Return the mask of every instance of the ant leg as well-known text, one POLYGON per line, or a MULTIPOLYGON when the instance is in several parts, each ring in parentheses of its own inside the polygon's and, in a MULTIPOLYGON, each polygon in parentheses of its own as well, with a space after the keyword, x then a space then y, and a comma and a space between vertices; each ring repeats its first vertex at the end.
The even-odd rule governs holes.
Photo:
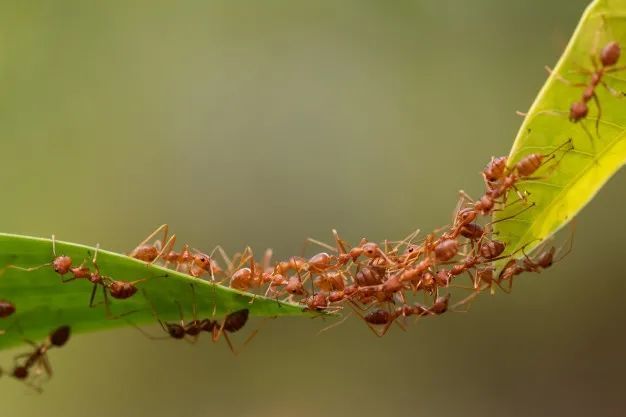
POLYGON ((180 322, 181 327, 184 327, 185 323, 184 322, 184 313, 182 307, 182 305, 176 300, 174 301, 177 306, 179 312, 179 316, 180 322))
POLYGON ((474 292, 458 302, 451 306, 451 310, 455 312, 464 312, 462 313, 468 312, 472 304, 474 299, 484 290, 489 287, 486 286, 482 288, 477 288, 474 292), (458 309, 462 306, 467 306, 463 311, 458 309))
POLYGON ((336 244, 339 255, 345 255, 348 251, 346 250, 345 243, 340 237, 336 229, 332 229, 332 231, 336 244))
POLYGON ((459 195, 460 197, 457 207, 462 207, 462 205, 466 202, 464 201, 468 201, 473 204, 476 201, 463 190, 459 190, 459 195))
POLYGON ((490 226, 496 223, 513 219, 514 218, 526 211, 534 207, 537 204, 534 202, 529 205, 521 210, 511 215, 504 218, 493 221, 487 224, 490 226))
POLYGON ((397 242, 397 245, 393 247, 392 252, 399 250, 399 248, 403 245, 407 246, 411 245, 413 241, 419 234, 421 230, 417 229, 403 239, 401 241, 397 242))
POLYGON ((26 268, 15 265, 7 265, 6 268, 10 269, 14 269, 27 272, 31 272, 42 268, 47 266, 51 266, 53 264, 51 263, 47 263, 38 266, 26 268))
POLYGON ((44 370, 46 374, 48 380, 51 378, 53 373, 47 354, 45 354, 41 356, 40 363, 44 370))
POLYGON ((99 250, 99 243, 97 243, 96 246, 95 250, 94 255, 91 262, 96 270, 96 272, 99 276, 100 274, 100 272, 99 267, 97 263, 97 258, 99 250))
POLYGON ((190 283, 190 285, 192 293, 192 317, 195 322, 197 319, 197 310, 196 297, 195 288, 193 283, 190 283))
POLYGON ((602 109, 600 103, 600 102, 595 92, 591 95, 597 107, 597 115, 595 123, 596 133, 598 137, 599 140, 600 138, 599 129, 600 119, 601 121, 602 109))
POLYGON ((162 242, 166 242, 169 228, 168 224, 164 224, 160 226, 149 235, 141 242, 130 252, 129 256, 138 248, 145 245, 150 241, 157 235, 162 231, 163 231, 163 238, 162 242))
POLYGON ((352 306, 354 312, 363 320, 371 331, 378 337, 383 337, 384 335, 387 331, 391 322, 386 324, 384 330, 380 331, 371 325, 359 311, 353 307, 351 302, 351 308, 352 306))
POLYGON ((235 349, 226 331, 223 334, 228 346, 230 350, 234 356, 238 356, 239 352, 235 349))
POLYGON ((317 334, 318 335, 319 335, 324 332, 329 330, 342 324, 349 318, 352 313, 353 312, 351 312, 346 315, 339 321, 320 330, 317 334))
POLYGON ((565 78, 556 72, 548 66, 544 67, 548 74, 554 76, 556 80, 557 80, 568 86, 573 87, 584 87, 588 86, 584 83, 575 83, 565 78))
MULTIPOLYGON (((583 121, 582 122, 581 120, 580 125, 589 139, 590 141, 591 146, 592 150, 592 154, 594 155, 594 161, 596 158, 596 152, 595 141, 591 133, 585 125, 583 121)), ((596 162, 597 164, 597 159, 596 162)))
POLYGON ((572 231, 570 235, 568 247, 566 251, 562 254, 559 254, 559 257, 554 261, 555 263, 560 261, 566 257, 573 249, 573 243, 575 231, 575 218, 572 222, 572 231))
POLYGON ((323 242, 309 237, 309 238, 306 239, 303 248, 302 254, 304 257, 305 249, 308 243, 311 243, 319 246, 334 252, 338 252, 337 248, 331 246, 323 242))
POLYGON ((176 240, 176 236, 175 234, 170 237, 170 238, 163 246, 158 254, 154 260, 148 263, 148 265, 150 265, 157 261, 160 258, 167 254, 173 249, 176 240))
POLYGON ((54 233, 53 235, 52 233, 51 237, 53 253, 53 256, 56 257, 56 241, 54 233))
POLYGON ((227 270, 230 275, 234 272, 234 266, 231 261, 230 259, 224 250, 220 245, 219 245, 215 247, 211 253, 211 257, 212 256, 216 249, 220 254, 220 255, 223 259, 228 269, 227 270))
POLYGON ((89 307, 91 308, 95 307, 94 303, 95 295, 97 290, 98 284, 94 282, 91 294, 89 303, 89 307))
POLYGON ((102 288, 104 302, 105 312, 105 316, 109 319, 113 319, 114 317, 110 309, 110 303, 108 298, 107 287, 103 285, 102 288))

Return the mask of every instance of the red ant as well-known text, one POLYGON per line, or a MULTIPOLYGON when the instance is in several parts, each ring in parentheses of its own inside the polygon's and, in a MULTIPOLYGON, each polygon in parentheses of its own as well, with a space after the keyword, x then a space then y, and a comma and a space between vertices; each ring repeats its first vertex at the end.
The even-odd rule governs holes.
MULTIPOLYGON (((156 312, 155 306, 150 301, 153 315, 162 328, 169 335, 165 337, 158 337, 152 336, 146 333, 140 328, 135 326, 145 337, 158 340, 171 338, 176 339, 184 339, 188 336, 192 337, 191 341, 195 342, 199 334, 204 331, 212 334, 212 342, 217 342, 222 334, 223 335, 232 353, 236 356, 239 352, 234 346, 227 334, 236 332, 242 329, 247 322, 249 315, 249 309, 243 309, 227 314, 222 323, 218 321, 209 319, 197 319, 195 292, 193 284, 190 284, 192 292, 192 309, 193 319, 185 323, 182 308, 180 303, 176 302, 179 310, 180 319, 179 323, 170 322, 166 322, 160 319, 156 312)), ((243 345, 244 347, 258 334, 258 328, 247 338, 243 345)), ((149 300, 146 291, 142 290, 146 299, 149 300)))
POLYGON ((440 315, 448 311, 448 306, 450 298, 450 293, 445 296, 438 297, 431 307, 426 307, 416 303, 413 305, 403 305, 397 308, 392 312, 380 309, 375 310, 364 316, 355 311, 366 323, 372 332, 379 337, 384 336, 390 327, 398 317, 404 317, 415 316, 419 317, 431 315, 440 315), (380 331, 372 326, 384 326, 380 331))
POLYGON ((178 252, 171 250, 162 256, 165 262, 163 266, 167 267, 171 262, 176 265, 175 271, 181 271, 197 278, 206 273, 211 275, 212 280, 215 280, 215 275, 222 274, 224 272, 212 258, 211 256, 203 253, 195 249, 190 249, 188 244, 185 244, 180 252, 178 252))
MULTIPOLYGON (((571 86, 584 88, 580 101, 572 103, 569 113, 569 120, 575 123, 587 117, 588 113, 588 102, 593 99, 597 107, 596 132, 599 132, 599 124, 602 112, 599 100, 595 91, 598 85, 603 85, 608 92, 615 97, 621 98, 624 94, 618 92, 609 86, 603 79, 604 75, 610 73, 620 71, 626 68, 616 66, 621 54, 621 49, 618 41, 611 41, 607 43, 601 51, 598 57, 596 58, 597 36, 591 54, 591 62, 594 70, 582 69, 580 72, 590 77, 588 83, 574 83, 555 73, 549 67, 545 67, 549 74, 554 74, 559 81, 571 86)), ((582 125, 589 137, 591 136, 584 125, 582 125)))
MULTIPOLYGON (((347 251, 345 243, 339 236, 337 231, 333 228, 332 232, 334 236, 336 244, 336 249, 322 242, 309 238, 308 241, 315 243, 334 251, 338 252, 336 265, 332 265, 332 268, 337 268, 345 265, 351 260, 354 264, 362 255, 369 259, 373 262, 377 261, 382 262, 389 266, 396 265, 375 242, 369 242, 364 238, 362 238, 358 246, 354 247, 347 251)), ((319 258, 313 259, 316 257, 311 258, 311 260, 326 260, 325 269, 331 268, 330 263, 332 257, 327 254, 318 254, 319 258)))
MULTIPOLYGON (((48 350, 53 347, 61 347, 65 345, 70 336, 70 326, 61 326, 54 330, 42 344, 37 344, 29 340, 25 340, 34 348, 34 351, 29 353, 21 354, 15 357, 16 362, 20 358, 26 358, 22 364, 16 364, 12 372, 12 376, 17 379, 25 382, 29 378, 31 369, 35 366, 42 368, 49 378, 52 376, 52 370, 47 355, 48 350)), ((31 383, 26 383, 38 391, 42 390, 38 387, 31 383)))
MULTIPOLYGON (((97 258, 99 249, 99 245, 98 243, 92 261, 95 271, 90 273, 87 278, 93 285, 92 291, 90 296, 89 307, 95 307, 94 300, 98 286, 102 287, 105 308, 107 316, 111 317, 111 313, 109 307, 109 303, 108 294, 115 299, 127 299, 135 295, 138 289, 137 290, 136 284, 146 281, 149 278, 145 278, 133 281, 127 281, 115 280, 112 278, 101 274, 99 267, 97 263, 97 258)), ((166 274, 161 277, 166 277, 169 275, 166 274)))
MULTIPOLYGON (((245 291, 251 288, 261 288, 265 283, 270 283, 270 287, 284 285, 287 283, 282 275, 273 273, 270 267, 272 252, 270 248, 266 250, 264 257, 263 265, 257 264, 254 259, 250 248, 246 248, 244 255, 249 251, 249 267, 245 267, 238 269, 232 273, 230 280, 230 287, 245 291)), ((242 256, 242 260, 247 257, 242 256)))
POLYGON ((72 267, 72 260, 69 256, 63 255, 56 256, 56 244, 55 235, 52 235, 52 249, 54 258, 51 262, 36 266, 27 268, 14 265, 8 265, 7 268, 15 269, 28 272, 37 270, 47 266, 52 266, 53 271, 63 277, 66 273, 71 273, 72 277, 68 279, 63 279, 62 282, 68 282, 77 279, 86 278, 89 276, 90 272, 88 268, 84 266, 85 260, 78 267, 72 267))
POLYGON ((172 235, 168 241, 168 230, 169 228, 167 224, 162 224, 145 239, 134 248, 128 255, 128 256, 150 263, 150 264, 163 257, 163 255, 168 253, 173 247, 176 240, 176 235, 172 235), (158 235, 163 230, 163 240, 157 240, 152 244, 147 244, 158 235))
POLYGON ((567 251, 555 259, 555 255, 558 250, 553 246, 548 249, 543 249, 533 260, 524 252, 524 257, 521 262, 521 264, 515 259, 511 259, 503 268, 499 275, 499 281, 509 280, 509 290, 512 288, 513 278, 518 275, 524 272, 534 272, 538 273, 545 269, 549 268, 553 263, 558 262, 570 253, 572 248, 570 243, 570 246, 567 251))

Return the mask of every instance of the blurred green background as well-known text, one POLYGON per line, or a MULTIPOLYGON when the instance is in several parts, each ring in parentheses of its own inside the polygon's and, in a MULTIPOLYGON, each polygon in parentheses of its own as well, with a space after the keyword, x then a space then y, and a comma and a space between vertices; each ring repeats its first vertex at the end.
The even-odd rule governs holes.
MULTIPOLYGON (((507 154, 521 120, 513 111, 527 109, 546 77, 542 66, 555 63, 587 2, 583 0, 471 1, 267 1, 23 2, 2 0, 0 4, 0 175, 2 231, 60 238, 126 252, 159 224, 168 222, 181 239, 206 250, 221 242, 230 252, 249 244, 258 251, 271 246, 280 258, 299 252, 306 236, 330 241, 330 228, 337 228, 346 239, 400 239, 418 227, 427 231, 450 221, 460 187, 476 195, 482 187, 479 172, 491 155, 507 154)), ((547 272, 518 280, 512 295, 480 296, 469 314, 450 314, 377 339, 357 319, 317 336, 328 323, 305 319, 271 320, 238 359, 206 338, 194 346, 174 341, 151 342, 132 329, 78 336, 50 355, 56 373, 41 396, 5 377, 0 380, 1 415, 26 416, 304 416, 529 416, 623 416, 626 412, 626 308, 624 194, 626 179, 621 171, 578 218, 574 253, 547 272)), ((10 363, 16 351, 0 352, 0 363, 10 363)))

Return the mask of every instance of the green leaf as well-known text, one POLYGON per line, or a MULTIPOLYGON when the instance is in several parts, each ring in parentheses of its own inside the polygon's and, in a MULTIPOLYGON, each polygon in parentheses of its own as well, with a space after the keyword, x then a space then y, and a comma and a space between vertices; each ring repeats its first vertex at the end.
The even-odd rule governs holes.
MULTIPOLYGON (((557 153, 556 158, 537 171, 539 179, 520 183, 519 190, 530 193, 529 200, 536 205, 511 219, 494 224, 494 229, 507 245, 507 254, 524 247, 527 254, 569 222, 593 197, 599 190, 626 162, 626 98, 617 98, 600 85, 596 90, 602 113, 599 119, 597 106, 591 100, 587 118, 575 123, 568 120, 570 104, 581 99, 583 88, 569 85, 558 79, 557 74, 574 83, 587 83, 590 76, 582 73, 581 68, 592 69, 591 57, 595 47, 595 57, 609 41, 618 41, 622 47, 626 47, 626 0, 597 0, 586 9, 576 30, 567 47, 529 111, 519 131, 509 157, 509 167, 530 153, 549 153, 569 139, 573 139, 574 150, 564 153, 557 153), (600 128, 596 132, 596 120, 600 128)), ((606 75, 606 83, 618 92, 626 91, 626 70, 606 75)), ((494 214, 494 220, 504 219, 520 211, 522 205, 514 204, 494 214)), ((625 65, 626 59, 623 55, 616 65, 625 65)), ((512 202, 514 193, 510 193, 508 200, 512 202)), ((523 253, 519 251, 515 256, 522 257, 523 253)))
MULTIPOLYGON (((98 264, 102 274, 118 280, 132 281, 147 278, 147 280, 136 285, 145 291, 148 301, 141 290, 132 297, 125 300, 114 300, 109 297, 112 316, 118 316, 131 312, 122 318, 107 320, 103 303, 91 309, 88 304, 93 285, 85 279, 62 283, 62 278, 48 266, 29 272, 5 267, 10 264, 25 267, 29 267, 50 263, 53 257, 52 240, 7 234, 0 234, 0 263, 4 268, 0 276, 0 299, 9 300, 16 306, 16 313, 6 319, 0 319, 0 329, 6 329, 5 335, 0 335, 0 349, 21 343, 25 337, 35 340, 43 339, 52 330, 62 324, 71 325, 73 333, 84 332, 133 324, 137 325, 156 322, 152 314, 151 302, 162 320, 179 320, 178 302, 183 306, 185 319, 192 319, 193 292, 195 295, 199 318, 211 318, 214 313, 218 317, 242 309, 249 309, 251 316, 263 316, 312 315, 300 305, 291 304, 239 291, 144 262, 122 255, 102 250, 98 251, 98 264), (191 283, 195 289, 192 293, 191 283)), ((56 241, 56 253, 71 256, 74 265, 80 264, 83 259, 92 259, 95 248, 76 244, 56 241)), ((102 291, 99 287, 96 297, 96 301, 102 301, 102 291)), ((151 332, 161 337, 157 328, 151 332)))

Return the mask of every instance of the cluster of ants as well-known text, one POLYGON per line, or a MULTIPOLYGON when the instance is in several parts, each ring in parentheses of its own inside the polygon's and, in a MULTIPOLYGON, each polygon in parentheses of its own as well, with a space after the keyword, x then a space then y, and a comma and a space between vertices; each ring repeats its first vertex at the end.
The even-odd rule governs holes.
MULTIPOLYGON (((497 287, 509 293, 514 278, 525 272, 540 272, 569 253, 571 246, 557 259, 556 247, 543 248, 532 258, 523 251, 526 245, 505 255, 506 243, 496 239, 491 229, 495 221, 483 223, 480 219, 492 216, 495 211, 516 204, 526 206, 511 216, 497 221, 506 221, 533 207, 528 195, 519 189, 519 183, 539 179, 537 171, 552 160, 555 168, 558 163, 557 154, 564 154, 573 149, 573 143, 570 139, 548 154, 530 153, 512 165, 506 157, 493 157, 481 173, 485 184, 485 193, 475 200, 462 191, 452 224, 415 242, 418 232, 414 232, 402 241, 376 243, 363 239, 355 246, 350 246, 333 230, 334 244, 330 245, 313 239, 307 240, 328 250, 309 257, 295 256, 272 264, 272 250, 266 251, 261 262, 255 260, 253 252, 249 247, 231 259, 219 245, 208 255, 185 244, 179 252, 175 250, 176 235, 169 236, 168 225, 162 225, 130 252, 129 256, 151 264, 158 264, 198 278, 205 278, 217 285, 227 285, 235 289, 302 304, 309 311, 334 312, 348 305, 377 336, 384 336, 394 322, 403 328, 398 319, 429 317, 466 307, 476 295, 486 290, 494 292, 497 287), (468 295, 451 305, 452 287, 471 291, 468 295), (495 270, 493 262, 509 258, 500 272, 495 270), (466 274, 470 279, 469 284, 459 285, 457 277, 466 274), (422 303, 414 300, 419 293, 428 301, 422 303), (509 203, 508 195, 517 194, 518 200, 509 203), (223 261, 223 266, 212 256, 217 252, 223 261)), ((64 281, 87 280, 93 284, 88 306, 95 307, 94 300, 98 287, 102 289, 107 317, 112 318, 109 308, 109 297, 122 301, 134 296, 144 279, 132 281, 117 280, 101 273, 97 263, 97 248, 91 263, 93 268, 86 266, 87 260, 76 266, 70 257, 57 254, 53 235, 52 244, 53 258, 51 262, 33 267, 7 266, 27 272, 50 266, 64 281)), ((614 96, 622 96, 608 85, 603 78, 606 74, 622 70, 617 64, 621 53, 619 44, 612 40, 597 54, 593 51, 591 55, 593 70, 582 70, 589 78, 588 83, 572 83, 557 74, 558 79, 573 86, 584 88, 581 99, 570 105, 569 119, 575 123, 587 118, 589 101, 594 100, 597 107, 596 130, 602 110, 595 89, 601 84, 614 96)), ((153 314, 168 338, 194 340, 203 332, 208 332, 215 342, 223 335, 233 353, 237 353, 227 335, 243 328, 248 321, 249 309, 244 309, 227 314, 223 321, 197 318, 193 286, 193 320, 185 321, 179 304, 180 322, 161 321, 152 305, 153 314)), ((47 356, 48 350, 63 346, 69 338, 70 327, 63 325, 52 332, 42 344, 29 342, 33 351, 17 356, 12 372, 0 371, 37 388, 32 379, 44 374, 50 377, 52 373, 47 356)), ((12 316, 17 309, 9 300, 0 300, 0 320, 12 316)))

